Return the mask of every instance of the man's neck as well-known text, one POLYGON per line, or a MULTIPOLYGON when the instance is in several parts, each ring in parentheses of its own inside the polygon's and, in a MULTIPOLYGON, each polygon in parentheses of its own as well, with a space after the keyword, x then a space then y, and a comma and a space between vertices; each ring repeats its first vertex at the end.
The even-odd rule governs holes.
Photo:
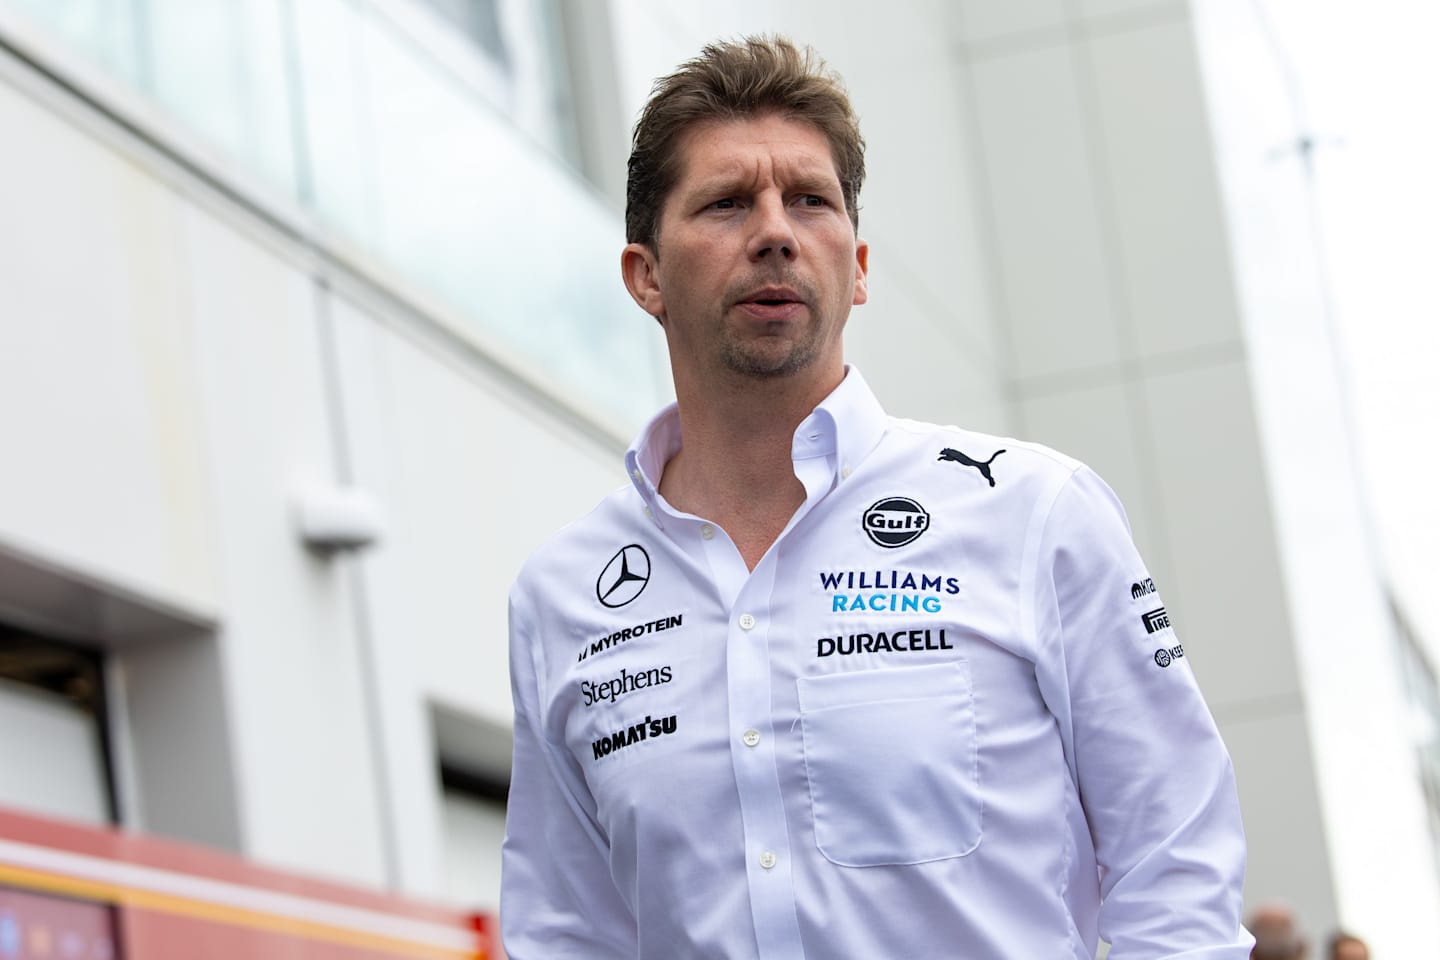
POLYGON ((772 380, 753 380, 721 390, 687 390, 677 383, 683 448, 665 465, 659 492, 675 508, 717 522, 734 541, 748 567, 752 570, 804 501, 805 489, 795 474, 792 453, 794 431, 838 382, 797 382, 785 377, 772 380))

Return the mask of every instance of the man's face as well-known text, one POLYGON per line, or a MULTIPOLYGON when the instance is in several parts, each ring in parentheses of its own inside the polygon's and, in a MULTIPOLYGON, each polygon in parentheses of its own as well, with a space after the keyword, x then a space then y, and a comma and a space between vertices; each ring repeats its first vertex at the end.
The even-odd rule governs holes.
POLYGON ((821 131, 807 123, 769 115, 751 119, 707 122, 687 131, 680 141, 680 173, 659 218, 657 251, 635 243, 626 248, 623 265, 627 286, 639 304, 662 322, 667 334, 677 385, 711 382, 725 373, 767 379, 809 372, 838 381, 843 365, 841 334, 851 306, 866 301, 866 245, 855 237, 829 146, 821 131))
POLYGON ((1365 944, 1354 940, 1344 940, 1336 945, 1332 954, 1333 960, 1369 960, 1369 952, 1365 944))

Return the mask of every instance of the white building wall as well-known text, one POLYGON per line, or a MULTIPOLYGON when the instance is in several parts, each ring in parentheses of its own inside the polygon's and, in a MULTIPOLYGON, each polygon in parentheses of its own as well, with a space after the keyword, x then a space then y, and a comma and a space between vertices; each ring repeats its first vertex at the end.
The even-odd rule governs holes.
MULTIPOLYGON (((560 526, 590 509, 599 498, 625 480, 619 442, 587 429, 581 422, 537 409, 471 364, 356 305, 332 299, 346 437, 355 482, 385 504, 390 531, 382 545, 360 561, 367 632, 372 639, 378 715, 400 888, 431 897, 442 894, 444 866, 436 735, 430 717, 434 706, 471 718, 476 739, 506 737, 495 747, 508 764, 509 697, 506 617, 508 588, 523 558, 560 526)), ((555 589, 591 589, 591 584, 572 584, 555 589)))
MULTIPOLYGON (((1275 440, 1256 389, 1287 389, 1241 317, 1255 305, 1240 296, 1231 263, 1247 263, 1233 243, 1217 173, 1190 4, 1172 2, 1004 4, 978 1, 963 5, 964 48, 977 99, 975 135, 992 205, 991 233, 1003 295, 998 318, 1011 332, 1020 430, 1094 463, 1118 490, 1234 758, 1251 850, 1247 905, 1279 899, 1293 903, 1316 940, 1343 918, 1364 933, 1397 930, 1393 917, 1363 916, 1353 891, 1337 881, 1334 808, 1314 716, 1315 693, 1298 640, 1308 622, 1326 617, 1294 562, 1297 556, 1329 557, 1286 542, 1294 491, 1278 489, 1275 440)), ((1423 825, 1411 818, 1401 831, 1423 852, 1423 825)), ((1359 625, 1372 632, 1384 622, 1383 611, 1372 609, 1359 625)), ((1387 774, 1383 781, 1414 796, 1414 784, 1387 774)), ((1365 830, 1344 826, 1349 843, 1364 844, 1365 830)), ((1308 375, 1323 384, 1331 371, 1310 368, 1308 375)), ((1345 712, 1335 702, 1326 713, 1338 722, 1345 712)), ((1421 893, 1408 907, 1435 902, 1421 893)))
POLYGON ((180 253, 175 200, 143 170, 103 148, 43 105, 0 81, 0 129, 5 130, 4 175, 0 177, 0 290, 0 438, 6 466, 0 473, 0 542, 206 615, 218 604, 213 509, 208 487, 203 429, 194 401, 198 378, 189 354, 190 331, 176 259, 180 253))
MULTIPOLYGON (((1396 523, 1395 504, 1368 497, 1366 451, 1373 451, 1399 473, 1416 464, 1414 455, 1377 439, 1390 429, 1357 416, 1356 368, 1334 292, 1334 278, 1351 276, 1353 262, 1332 267, 1321 201, 1329 181, 1316 175, 1328 162, 1325 153, 1340 146, 1306 116, 1303 79, 1288 51, 1306 51, 1309 29, 1337 24, 1336 12, 1279 3, 1264 11, 1251 4, 1217 0, 1196 8, 1208 93, 1253 373, 1254 388, 1292 620, 1299 701, 1257 723, 1249 749, 1266 748, 1269 786, 1281 796, 1298 765, 1293 749, 1301 732, 1309 743, 1335 902, 1335 921, 1361 933, 1378 956, 1419 956, 1440 953, 1440 879, 1417 762, 1420 739, 1405 689, 1390 594, 1404 602, 1413 567, 1397 583, 1389 580, 1384 545, 1412 542, 1432 511, 1431 495, 1414 496, 1405 520, 1396 523), (1315 154, 1301 151, 1301 137, 1311 137, 1315 154)), ((1362 320, 1381 344, 1367 352, 1414 350, 1412 323, 1362 320)), ((1414 421, 1440 394, 1415 392, 1401 418, 1414 421)), ((1367 14, 1347 41, 1356 53, 1378 23, 1367 14)), ((1286 898, 1286 875, 1263 876, 1265 897, 1286 898)), ((1377 233, 1365 239, 1370 246, 1396 247, 1401 235, 1377 233)), ((1410 282, 1387 279, 1373 287, 1376 305, 1386 302, 1388 288, 1410 282)), ((1405 503, 1404 480, 1376 487, 1405 503)), ((1365 194, 1382 198, 1392 186, 1371 179, 1365 194)), ((1314 904, 1301 901, 1301 919, 1318 925, 1314 904)), ((1362 70, 1370 94, 1386 91, 1362 70)), ((1319 117, 1339 119, 1321 99, 1319 117)))

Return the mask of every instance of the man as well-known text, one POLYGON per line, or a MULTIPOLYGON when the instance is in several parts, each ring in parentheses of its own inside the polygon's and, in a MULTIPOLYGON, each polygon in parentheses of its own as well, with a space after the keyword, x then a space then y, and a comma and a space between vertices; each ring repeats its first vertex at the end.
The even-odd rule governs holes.
POLYGON ((1331 936, 1329 943, 1328 960, 1370 960, 1370 954, 1367 944, 1358 937, 1340 930, 1331 936))
POLYGON ((1246 925, 1256 940, 1251 955, 1252 960, 1304 960, 1308 952, 1308 943, 1298 930, 1295 914, 1287 905, 1275 903, 1261 906, 1252 913, 1246 925))
POLYGON ((514 960, 948 958, 1092 958, 1103 935, 1115 960, 1243 960, 1251 943, 1238 921, 1244 848, 1229 761, 1111 492, 1082 465, 1038 446, 887 417, 841 349, 850 306, 866 302, 867 245, 856 236, 864 147, 845 92, 817 59, 778 39, 716 44, 659 84, 637 125, 631 158, 623 278, 636 303, 660 322, 668 343, 678 403, 646 425, 626 459, 632 481, 530 558, 511 592, 511 658, 516 738, 500 908, 506 948, 514 960))

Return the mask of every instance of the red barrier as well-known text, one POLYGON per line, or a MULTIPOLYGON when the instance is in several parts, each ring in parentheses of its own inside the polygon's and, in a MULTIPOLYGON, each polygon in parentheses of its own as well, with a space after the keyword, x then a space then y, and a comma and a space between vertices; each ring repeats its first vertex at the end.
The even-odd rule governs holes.
POLYGON ((0 959, 21 960, 249 960, 260 957, 299 960, 501 960, 492 945, 493 923, 487 914, 469 914, 262 867, 216 851, 117 830, 92 828, 0 809, 0 959))

